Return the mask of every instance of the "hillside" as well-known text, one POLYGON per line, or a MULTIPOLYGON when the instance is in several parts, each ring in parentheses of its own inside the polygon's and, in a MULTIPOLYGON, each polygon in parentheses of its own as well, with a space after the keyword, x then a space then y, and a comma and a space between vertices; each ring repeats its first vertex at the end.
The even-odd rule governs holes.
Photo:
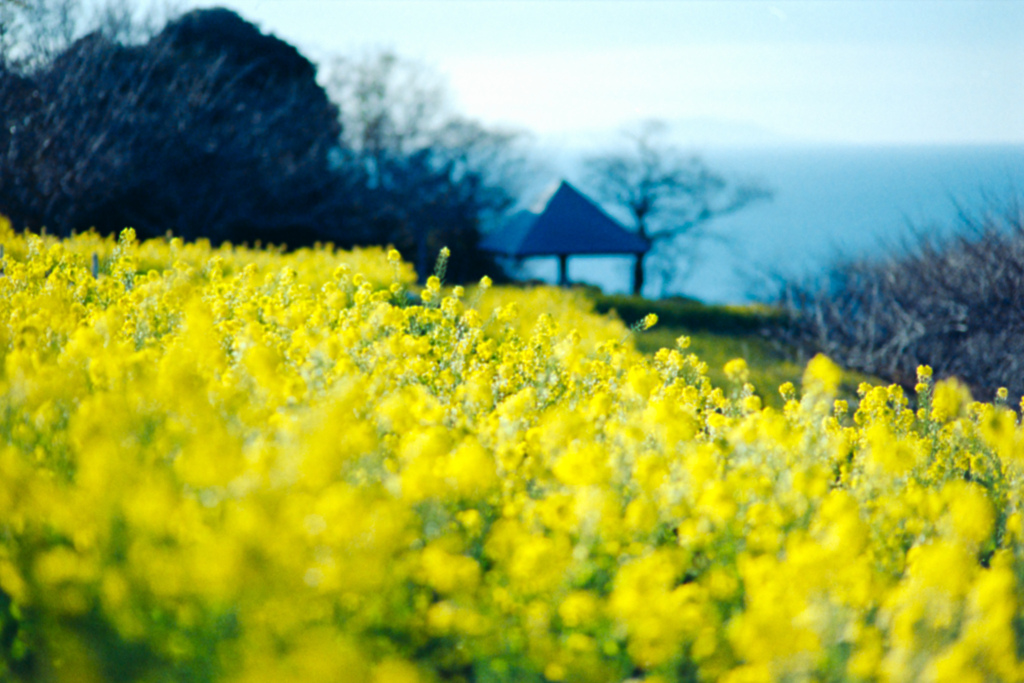
MULTIPOLYGON (((772 331, 786 324, 785 316, 779 311, 760 305, 736 306, 708 305, 692 299, 677 298, 657 300, 625 295, 606 295, 588 288, 588 295, 593 301, 597 312, 615 314, 628 326, 635 327, 649 312, 658 315, 658 323, 652 329, 637 333, 634 340, 638 350, 650 355, 662 348, 675 348, 679 337, 689 337, 688 351, 697 355, 707 366, 707 374, 715 386, 728 387, 734 382, 726 375, 725 364, 740 357, 745 360, 749 371, 749 381, 766 405, 780 408, 784 402, 778 390, 786 381, 800 387, 807 358, 801 358, 795 349, 775 339, 772 331)), ((872 379, 858 373, 845 373, 839 391, 847 398, 855 398, 858 383, 872 379)))

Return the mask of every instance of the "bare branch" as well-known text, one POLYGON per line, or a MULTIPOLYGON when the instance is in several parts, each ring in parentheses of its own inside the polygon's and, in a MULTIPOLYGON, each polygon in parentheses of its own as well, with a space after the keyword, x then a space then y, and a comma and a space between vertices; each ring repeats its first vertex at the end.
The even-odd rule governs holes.
POLYGON ((809 352, 823 350, 849 367, 913 386, 917 365, 929 364, 939 376, 960 376, 981 399, 989 400, 999 386, 1006 386, 1016 395, 1024 395, 1024 212, 1015 198, 1000 210, 971 215, 958 208, 961 231, 940 242, 923 233, 900 254, 884 260, 863 260, 837 264, 824 281, 800 283, 786 282, 780 300, 790 312, 794 325, 788 330, 789 338, 809 352))
POLYGON ((354 190, 367 210, 360 219, 361 240, 392 244, 412 258, 422 279, 430 274, 434 253, 443 246, 450 246, 454 258, 449 263, 449 275, 455 279, 472 279, 498 268, 489 257, 483 256, 476 248, 482 223, 493 224, 511 204, 523 179, 524 157, 518 148, 522 135, 509 131, 494 131, 456 115, 449 104, 448 93, 441 78, 421 64, 385 51, 332 60, 324 81, 335 102, 339 104, 344 152, 338 162, 361 180, 354 190))
MULTIPOLYGON (((715 219, 740 211, 753 203, 771 198, 772 192, 757 183, 735 184, 711 169, 697 155, 688 155, 667 141, 668 127, 661 121, 646 121, 622 133, 626 143, 621 149, 588 158, 585 162, 587 179, 600 198, 623 208, 630 213, 636 233, 658 249, 657 259, 679 259, 678 268, 684 270, 691 264, 681 262, 687 257, 679 248, 679 237, 698 237, 702 228, 715 219)), ((642 258, 638 263, 634 283, 635 293, 639 293, 644 281, 642 258)))

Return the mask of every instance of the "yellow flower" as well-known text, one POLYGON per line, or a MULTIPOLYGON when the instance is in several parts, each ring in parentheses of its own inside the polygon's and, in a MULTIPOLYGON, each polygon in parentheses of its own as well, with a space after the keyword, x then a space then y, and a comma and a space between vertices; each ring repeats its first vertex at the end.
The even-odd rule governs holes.
POLYGON ((447 552, 439 546, 435 544, 424 549, 421 554, 422 571, 425 582, 440 594, 445 595, 458 591, 470 592, 474 590, 480 581, 480 568, 477 562, 472 558, 447 552))
POLYGON ((960 415, 963 409, 971 400, 970 391, 961 383, 954 378, 938 382, 934 388, 931 417, 937 421, 946 421, 960 415))
POLYGON ((749 369, 745 360, 741 358, 736 358, 727 362, 724 367, 724 372, 726 376, 730 381, 741 384, 747 382, 749 378, 749 369))
POLYGON ((594 620, 598 617, 600 604, 596 596, 588 591, 572 591, 561 603, 558 608, 558 614, 564 624, 571 628, 586 628, 594 625, 594 620))
POLYGON ((808 364, 805 371, 803 381, 805 388, 808 392, 820 393, 831 396, 835 393, 842 378, 842 372, 838 365, 824 355, 818 354, 808 364))
POLYGON ((140 677, 167 678, 169 669, 210 672, 215 681, 344 680, 415 682, 456 670, 497 679, 611 681, 641 670, 650 681, 711 680, 1019 680, 1024 434, 1002 391, 993 403, 972 402, 964 386, 920 368, 914 408, 902 388, 861 384, 856 408, 836 396, 843 372, 824 356, 810 361, 802 395, 787 382, 782 411, 761 406, 742 358, 725 365, 731 387, 715 387, 685 338, 649 357, 639 353, 621 320, 597 314, 586 294, 552 288, 495 287, 486 277, 469 297, 458 287, 442 292, 442 270, 425 284, 421 304, 401 296, 417 279, 395 250, 319 247, 288 252, 195 242, 77 235, 67 239, 17 233, 0 218, 3 273, 0 283, 0 588, 7 597, 5 662, 40 661, 54 677, 102 678, 91 662, 119 661, 150 651, 140 677))

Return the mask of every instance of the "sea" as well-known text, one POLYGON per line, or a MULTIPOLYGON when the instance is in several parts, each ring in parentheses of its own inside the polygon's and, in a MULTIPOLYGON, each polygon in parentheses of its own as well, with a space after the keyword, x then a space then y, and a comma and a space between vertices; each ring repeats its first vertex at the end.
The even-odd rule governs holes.
MULTIPOLYGON (((701 238, 683 241, 673 253, 650 253, 645 296, 654 298, 681 295, 712 303, 741 303, 770 300, 783 280, 803 280, 820 276, 842 259, 879 258, 898 253, 921 234, 940 238, 964 227, 958 216, 1003 210, 1016 198, 1024 205, 1024 145, 979 146, 851 146, 735 147, 704 150, 700 155, 708 167, 730 179, 756 182, 772 191, 771 199, 752 204, 740 211, 711 221, 701 238)), ((577 257, 569 258, 569 280, 597 285, 609 293, 629 291, 633 257, 577 257)), ((524 262, 521 275, 552 282, 558 277, 556 259, 537 258, 524 262)), ((571 165, 562 167, 570 183, 582 174, 571 165)), ((628 226, 628 218, 613 206, 602 207, 628 226)))

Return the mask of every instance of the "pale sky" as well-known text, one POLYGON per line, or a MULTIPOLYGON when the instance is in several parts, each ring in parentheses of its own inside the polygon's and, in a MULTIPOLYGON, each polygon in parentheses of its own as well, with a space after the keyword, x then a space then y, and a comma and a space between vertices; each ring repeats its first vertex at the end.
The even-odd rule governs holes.
POLYGON ((694 142, 802 142, 867 144, 1024 143, 1024 0, 934 0, 774 2, 770 1, 482 0, 193 0, 189 6, 225 5, 268 32, 296 45, 312 59, 382 47, 423 62, 446 77, 459 112, 486 124, 506 126, 564 139, 611 131, 641 119, 660 118, 673 123, 694 142))

